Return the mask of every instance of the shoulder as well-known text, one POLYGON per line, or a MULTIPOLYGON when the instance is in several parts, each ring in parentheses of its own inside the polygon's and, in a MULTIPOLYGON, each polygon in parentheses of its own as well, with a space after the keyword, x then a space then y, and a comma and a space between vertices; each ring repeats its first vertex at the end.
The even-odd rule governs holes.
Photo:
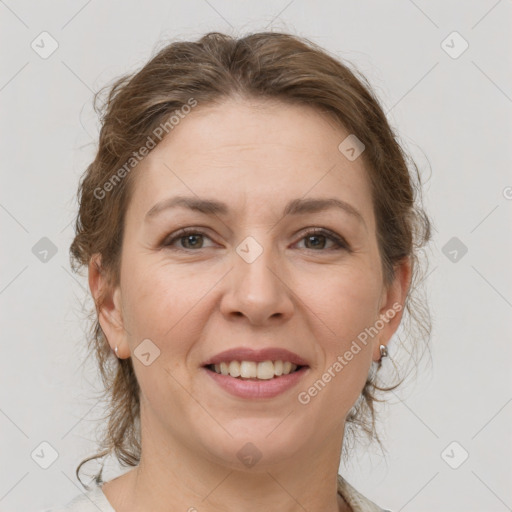
POLYGON ((340 475, 338 473, 338 492, 350 506, 353 512, 392 512, 382 508, 361 494, 340 475))
POLYGON ((83 492, 75 497, 65 505, 43 511, 44 512, 116 512, 114 510, 108 501, 100 486, 94 486, 89 490, 83 492))

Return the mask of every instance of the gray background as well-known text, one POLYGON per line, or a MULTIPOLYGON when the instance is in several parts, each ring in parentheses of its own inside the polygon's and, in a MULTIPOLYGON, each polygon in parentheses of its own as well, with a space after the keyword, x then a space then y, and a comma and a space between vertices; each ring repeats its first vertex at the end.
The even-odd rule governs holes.
MULTIPOLYGON (((512 511, 511 422, 512 418, 511 341, 512 284, 511 259, 512 178, 511 165, 512 57, 510 51, 512 1, 316 1, 294 0, 257 2, 213 0, 135 2, 131 1, 48 2, 0 0, 2 62, 0 73, 0 100, 2 111, 0 217, 2 247, 0 275, 1 353, 0 364, 0 510, 5 511, 35 510, 66 502, 81 491, 73 473, 79 461, 94 451, 96 420, 102 416, 102 406, 94 394, 100 384, 91 360, 85 362, 83 310, 87 281, 71 274, 68 257, 78 180, 92 156, 99 125, 91 107, 92 93, 115 77, 142 65, 164 38, 194 39, 211 29, 237 34, 271 28, 303 35, 353 63, 369 78, 403 141, 427 179, 424 202, 436 226, 430 252, 431 269, 426 281, 434 322, 431 365, 421 369, 419 378, 391 397, 391 404, 383 409, 383 435, 389 455, 384 460, 377 449, 360 450, 342 473, 355 487, 382 506, 397 511, 512 511), (30 46, 34 40, 42 53, 42 32, 46 30, 59 45, 53 54, 44 59, 30 46), (36 257, 39 240, 46 236, 58 251, 45 262, 36 257), (468 252, 454 261, 448 241, 455 236, 468 252), (41 442, 50 443, 59 456, 46 470, 39 466, 52 451, 41 442), (470 457, 455 470, 465 451, 470 457), (470 47, 459 55, 466 40, 470 47)), ((120 472, 113 464, 107 478, 120 472)), ((50 49, 50 39, 44 39, 44 50, 50 49)))

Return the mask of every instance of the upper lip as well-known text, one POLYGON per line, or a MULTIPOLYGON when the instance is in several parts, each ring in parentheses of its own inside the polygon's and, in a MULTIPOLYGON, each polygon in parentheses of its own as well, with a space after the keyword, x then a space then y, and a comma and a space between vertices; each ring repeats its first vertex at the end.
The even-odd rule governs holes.
POLYGON ((250 348, 242 347, 237 347, 237 348, 226 350, 215 355, 203 363, 202 366, 206 366, 223 362, 238 361, 252 361, 257 362, 282 360, 283 361, 288 361, 299 366, 309 366, 307 361, 298 355, 284 348, 267 348, 258 350, 254 350, 250 348))

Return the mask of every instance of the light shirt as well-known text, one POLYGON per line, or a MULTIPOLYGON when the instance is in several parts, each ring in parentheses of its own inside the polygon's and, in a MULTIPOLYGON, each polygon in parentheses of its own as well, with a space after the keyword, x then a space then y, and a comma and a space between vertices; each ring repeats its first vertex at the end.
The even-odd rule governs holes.
MULTIPOLYGON (((50 509, 42 512, 116 512, 107 499, 100 486, 96 485, 89 490, 73 498, 69 503, 62 507, 50 509)), ((391 512, 380 507, 361 494, 342 477, 338 474, 338 492, 350 506, 353 512, 391 512)))

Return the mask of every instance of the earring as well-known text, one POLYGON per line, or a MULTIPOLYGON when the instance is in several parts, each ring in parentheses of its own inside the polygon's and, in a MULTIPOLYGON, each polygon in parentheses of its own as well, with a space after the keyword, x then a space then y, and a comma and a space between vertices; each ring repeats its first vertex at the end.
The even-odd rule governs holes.
POLYGON ((378 362, 380 363, 382 362, 382 358, 388 356, 388 351, 386 345, 381 344, 380 347, 380 356, 381 356, 378 362))
POLYGON ((115 351, 116 357, 120 357, 118 355, 118 347, 116 344, 115 351))

